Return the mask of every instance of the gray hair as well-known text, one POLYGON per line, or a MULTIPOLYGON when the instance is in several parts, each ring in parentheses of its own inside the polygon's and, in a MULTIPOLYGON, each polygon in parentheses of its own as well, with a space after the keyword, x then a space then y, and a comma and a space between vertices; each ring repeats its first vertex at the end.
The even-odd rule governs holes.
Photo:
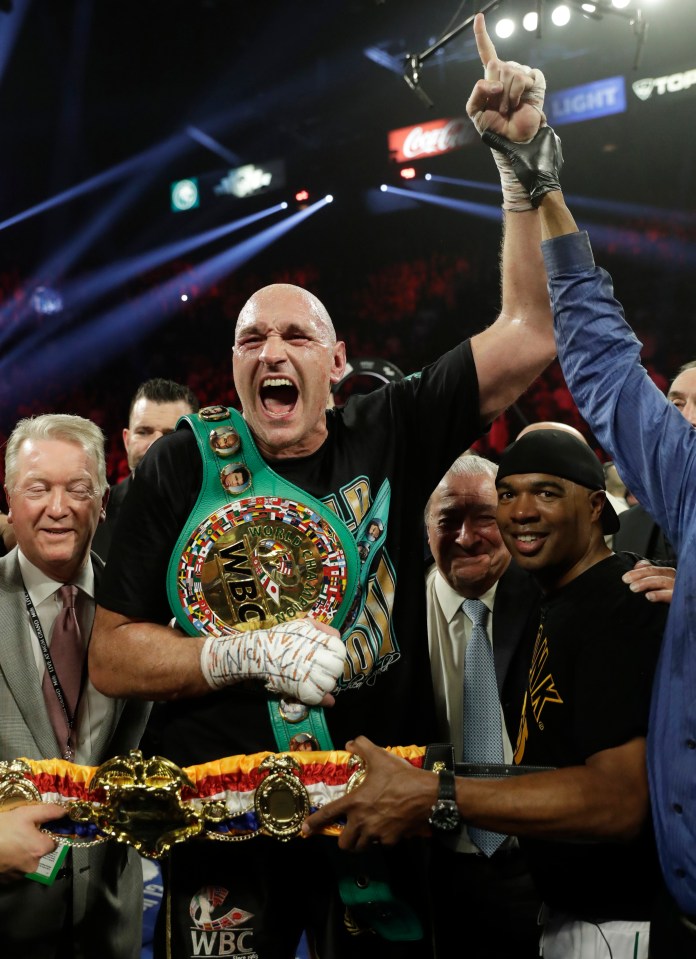
POLYGON ((696 360, 692 360, 682 365, 677 371, 670 384, 670 389, 677 377, 688 370, 696 368, 696 360))
POLYGON ((424 512, 424 518, 426 525, 429 523, 433 500, 440 485, 444 483, 452 476, 476 476, 487 475, 495 482, 499 466, 486 458, 468 449, 459 456, 451 465, 429 497, 424 512))
POLYGON ((19 452, 23 443, 28 440, 62 440, 80 445, 96 465, 100 496, 104 494, 108 487, 105 458, 105 440, 101 429, 93 422, 78 415, 53 413, 21 419, 11 433, 7 443, 5 457, 5 481, 8 488, 13 489, 17 475, 17 461, 19 452))

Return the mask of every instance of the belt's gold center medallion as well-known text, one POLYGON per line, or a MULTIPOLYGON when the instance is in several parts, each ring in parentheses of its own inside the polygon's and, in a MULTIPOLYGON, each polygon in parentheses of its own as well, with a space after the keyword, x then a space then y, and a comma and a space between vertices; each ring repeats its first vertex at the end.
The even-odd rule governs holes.
POLYGON ((345 596, 347 580, 346 557, 336 532, 321 516, 305 504, 277 497, 247 497, 213 512, 193 532, 182 554, 177 575, 177 591, 183 610, 196 629, 208 634, 219 635, 233 628, 239 630, 265 628, 306 615, 329 624, 345 596))

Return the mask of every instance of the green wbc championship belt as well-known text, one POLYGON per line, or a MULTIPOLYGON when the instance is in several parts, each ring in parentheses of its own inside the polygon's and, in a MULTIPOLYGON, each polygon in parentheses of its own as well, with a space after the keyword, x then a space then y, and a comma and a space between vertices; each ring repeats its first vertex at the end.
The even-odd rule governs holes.
MULTIPOLYGON (((183 418, 194 432, 203 461, 203 478, 199 497, 175 546, 167 573, 168 598, 178 625, 189 635, 222 635, 231 631, 263 630, 299 617, 310 617, 340 629, 347 616, 355 594, 360 562, 354 538, 345 524, 330 508, 275 473, 262 458, 240 413, 222 406, 210 406, 183 418)), ((333 748, 322 709, 270 697, 269 709, 279 751, 333 748)))

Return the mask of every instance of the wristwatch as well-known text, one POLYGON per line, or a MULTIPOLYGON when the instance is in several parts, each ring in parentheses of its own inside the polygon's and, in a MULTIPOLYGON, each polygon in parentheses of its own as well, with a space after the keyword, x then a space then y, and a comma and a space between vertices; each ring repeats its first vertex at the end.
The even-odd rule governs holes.
POLYGON ((452 831, 460 827, 461 819, 455 800, 455 778, 454 773, 446 768, 438 769, 439 782, 438 798, 432 808, 429 823, 434 829, 444 831, 452 831))

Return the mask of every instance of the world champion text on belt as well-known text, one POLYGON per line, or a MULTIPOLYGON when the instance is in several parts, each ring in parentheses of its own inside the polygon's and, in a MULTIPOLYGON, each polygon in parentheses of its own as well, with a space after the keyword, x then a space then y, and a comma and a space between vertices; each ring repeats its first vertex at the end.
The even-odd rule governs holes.
POLYGON ((269 496, 241 498, 212 512, 192 533, 181 555, 177 573, 177 588, 182 609, 196 630, 220 636, 231 628, 238 630, 265 628, 299 617, 308 616, 330 624, 345 595, 347 586, 346 557, 339 538, 329 524, 309 506, 293 500, 269 496))

